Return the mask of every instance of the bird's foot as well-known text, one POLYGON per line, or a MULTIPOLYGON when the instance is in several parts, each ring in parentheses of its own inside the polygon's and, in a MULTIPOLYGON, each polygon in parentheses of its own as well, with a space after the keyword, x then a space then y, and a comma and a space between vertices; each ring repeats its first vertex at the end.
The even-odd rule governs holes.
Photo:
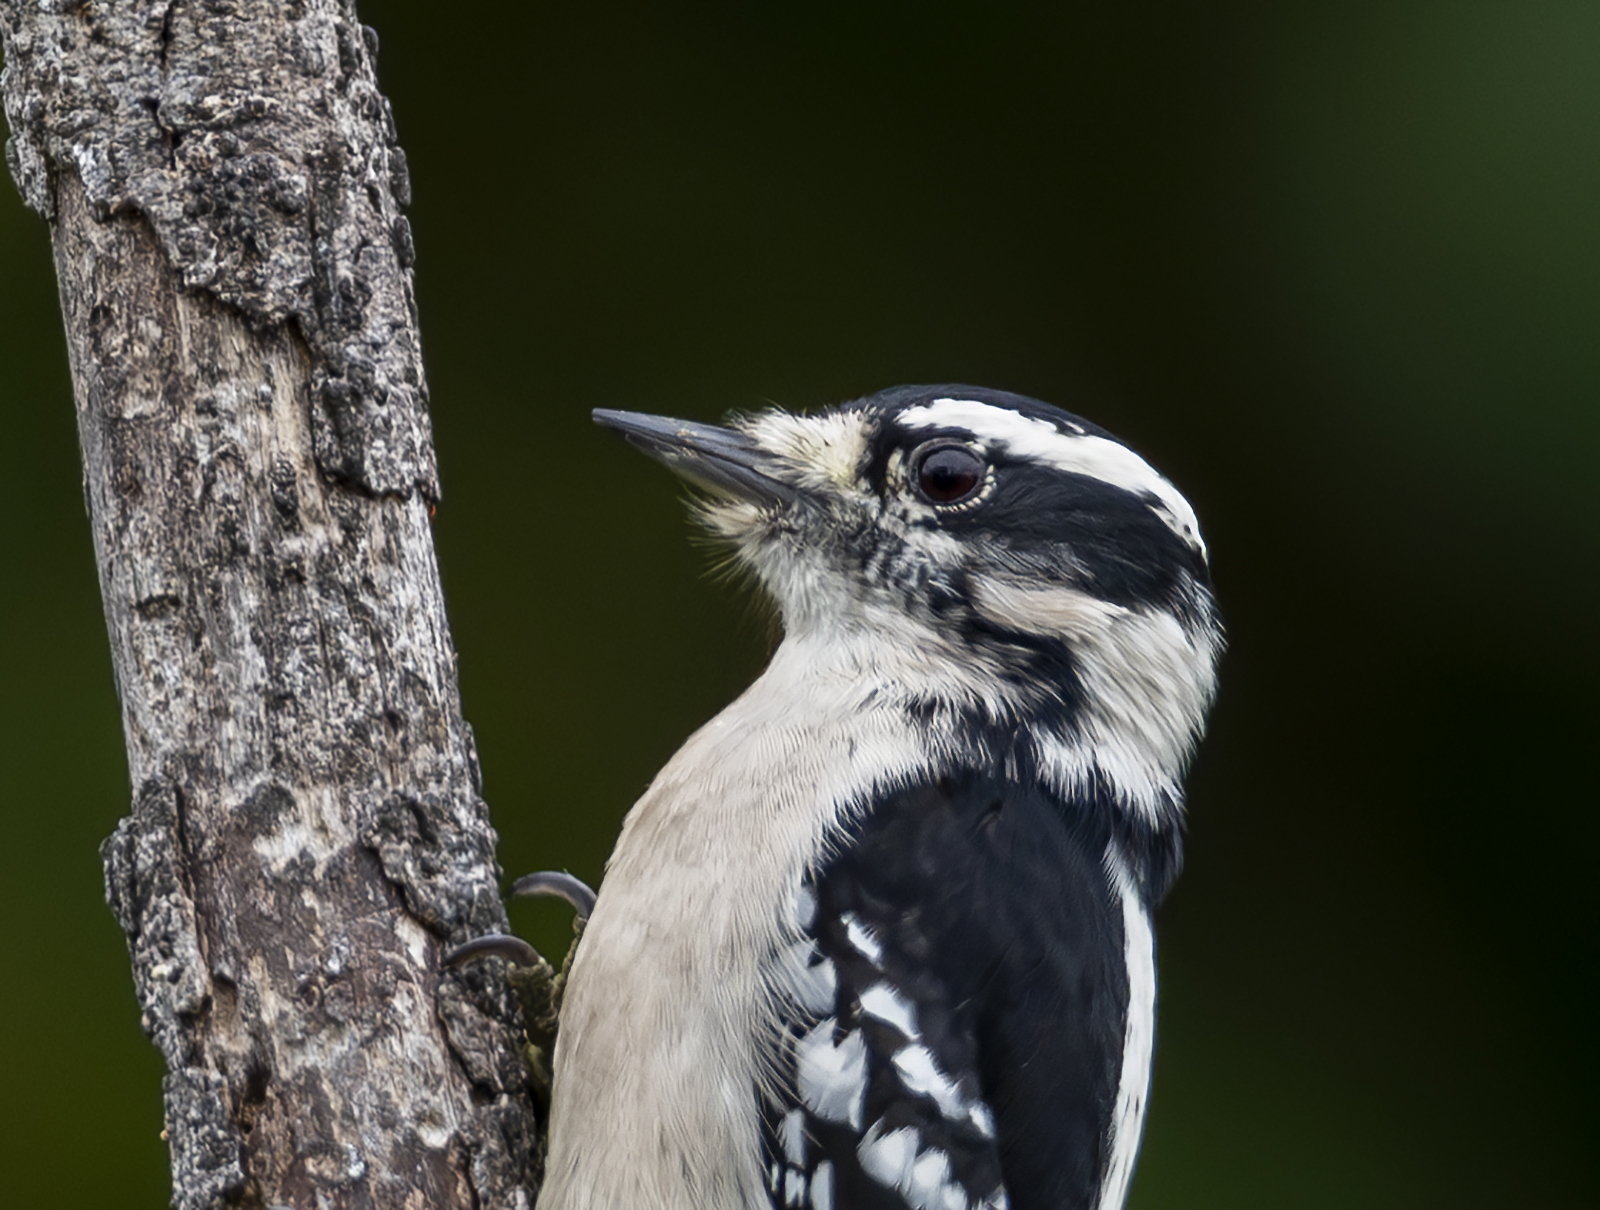
POLYGON ((543 1118, 548 1114, 552 1073, 550 1064, 559 1024, 559 1014, 567 976, 597 893, 569 873, 541 870, 518 879, 510 892, 515 897, 558 897, 575 907, 574 938, 558 971, 530 943, 512 934, 492 933, 472 939, 446 952, 441 959, 442 967, 453 968, 488 957, 501 957, 509 963, 507 979, 519 999, 525 1035, 524 1055, 530 1074, 532 1090, 543 1118))
MULTIPOLYGON (((596 892, 575 876, 561 871, 538 871, 516 879, 511 888, 512 897, 554 897, 567 901, 576 910, 575 933, 579 936, 596 902, 596 892)), ((531 968, 549 964, 531 944, 511 934, 489 933, 447 951, 440 960, 447 969, 488 956, 500 956, 516 967, 531 968)), ((570 962, 572 949, 576 948, 576 938, 563 965, 563 971, 570 962)))

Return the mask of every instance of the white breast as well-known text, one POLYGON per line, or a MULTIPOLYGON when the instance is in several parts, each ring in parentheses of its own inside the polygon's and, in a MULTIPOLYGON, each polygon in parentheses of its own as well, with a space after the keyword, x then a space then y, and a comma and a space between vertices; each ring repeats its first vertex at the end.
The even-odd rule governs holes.
POLYGON ((550 1155, 539 1210, 744 1210, 766 1204, 756 1091, 777 1016, 763 975, 782 967, 773 956, 797 936, 793 919, 800 882, 843 810, 872 788, 908 778, 928 767, 929 736, 911 731, 903 712, 881 702, 887 678, 874 644, 851 645, 835 633, 823 641, 786 640, 761 678, 676 753, 627 818, 571 974, 556 1052, 550 1155))

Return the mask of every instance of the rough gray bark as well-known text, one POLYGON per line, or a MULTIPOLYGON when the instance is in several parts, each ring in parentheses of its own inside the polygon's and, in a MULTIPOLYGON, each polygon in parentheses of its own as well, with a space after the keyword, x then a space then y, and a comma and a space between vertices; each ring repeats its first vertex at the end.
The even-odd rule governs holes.
POLYGON ((104 848, 109 901, 128 935, 143 1023, 167 1060, 166 1115, 177 1207, 525 1207, 535 1178, 534 1122, 517 1053, 517 1008, 489 963, 440 980, 439 945, 505 926, 470 731, 464 724, 428 522, 437 487, 411 286, 406 169, 372 65, 377 41, 341 0, 164 0, 100 3, 0 1, 9 166, 27 201, 50 221, 66 323, 93 532, 129 755, 134 808, 104 848))

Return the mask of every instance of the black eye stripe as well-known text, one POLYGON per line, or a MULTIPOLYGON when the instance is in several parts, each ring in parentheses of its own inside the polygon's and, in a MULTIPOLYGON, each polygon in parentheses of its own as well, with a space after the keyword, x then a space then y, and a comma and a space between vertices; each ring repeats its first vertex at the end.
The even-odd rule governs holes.
POLYGON ((983 487, 988 466, 979 454, 967 446, 945 441, 928 442, 913 452, 910 461, 911 479, 918 493, 928 502, 938 505, 956 504, 971 498, 983 487))

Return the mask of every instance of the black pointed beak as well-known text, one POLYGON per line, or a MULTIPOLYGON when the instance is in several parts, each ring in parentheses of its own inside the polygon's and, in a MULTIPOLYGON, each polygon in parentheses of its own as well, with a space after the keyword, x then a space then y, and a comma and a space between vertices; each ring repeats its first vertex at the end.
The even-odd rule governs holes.
POLYGON ((766 504, 786 504, 795 500, 797 490, 773 476, 775 461, 750 438, 737 430, 647 414, 596 408, 591 415, 597 424, 619 431, 632 444, 691 483, 717 495, 766 504))

